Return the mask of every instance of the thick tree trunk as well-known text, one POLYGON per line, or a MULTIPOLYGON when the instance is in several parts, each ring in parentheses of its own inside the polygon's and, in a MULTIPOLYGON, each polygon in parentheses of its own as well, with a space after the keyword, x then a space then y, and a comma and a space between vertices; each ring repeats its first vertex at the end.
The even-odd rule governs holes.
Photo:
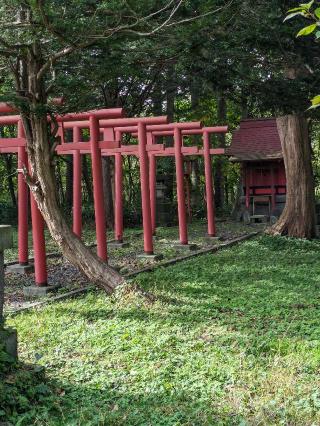
POLYGON ((29 93, 29 99, 28 103, 29 111, 20 111, 26 135, 28 156, 30 164, 30 175, 27 175, 27 181, 39 208, 45 220, 52 237, 58 245, 64 255, 71 263, 79 268, 88 278, 92 282, 111 293, 115 287, 124 282, 120 274, 115 271, 102 261, 72 232, 61 213, 56 193, 56 185, 52 163, 52 155, 51 148, 52 144, 51 135, 44 106, 47 104, 47 99, 44 82, 38 74, 42 63, 42 57, 36 42, 24 65, 25 71, 24 78, 17 88, 20 92, 22 87, 29 93))
POLYGON ((286 235, 292 237, 313 239, 316 235, 315 204, 314 182, 312 170, 311 155, 311 148, 308 133, 308 124, 306 118, 300 115, 290 115, 277 118, 277 125, 282 147, 286 172, 287 188, 286 205, 279 219, 275 225, 268 229, 268 233, 274 235, 286 235))

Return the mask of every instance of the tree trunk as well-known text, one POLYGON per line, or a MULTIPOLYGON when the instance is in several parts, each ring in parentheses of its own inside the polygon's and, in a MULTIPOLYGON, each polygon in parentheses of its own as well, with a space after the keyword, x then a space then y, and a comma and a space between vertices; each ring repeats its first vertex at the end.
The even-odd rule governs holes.
POLYGON ((67 259, 84 273, 90 281, 111 293, 115 287, 124 282, 123 277, 101 260, 71 231, 60 210, 56 193, 56 185, 52 163, 52 136, 46 113, 47 97, 43 78, 38 74, 43 62, 39 46, 34 42, 33 51, 29 53, 23 68, 24 72, 17 88, 18 94, 24 89, 28 94, 28 110, 22 109, 21 114, 27 141, 26 146, 30 164, 30 175, 26 175, 27 182, 41 212, 46 222, 51 235, 67 259))
POLYGON ((287 186, 286 205, 277 223, 270 228, 267 232, 273 235, 286 235, 290 237, 305 238, 309 239, 316 236, 315 202, 314 183, 311 159, 311 147, 308 132, 308 124, 306 118, 301 115, 290 115, 277 118, 277 125, 282 147, 286 172, 287 186))

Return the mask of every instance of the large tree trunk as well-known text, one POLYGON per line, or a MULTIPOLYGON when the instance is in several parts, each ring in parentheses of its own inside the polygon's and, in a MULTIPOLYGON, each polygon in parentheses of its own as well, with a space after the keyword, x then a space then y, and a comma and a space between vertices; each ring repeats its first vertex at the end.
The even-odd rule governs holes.
POLYGON ((282 147, 286 172, 287 188, 286 205, 279 219, 275 225, 268 229, 268 233, 275 235, 286 235, 292 237, 313 239, 316 235, 315 204, 314 182, 312 170, 311 155, 311 147, 308 132, 308 124, 306 118, 301 115, 290 115, 277 118, 277 125, 282 147))
POLYGON ((48 104, 44 81, 38 74, 42 64, 42 56, 39 48, 35 43, 24 66, 25 70, 17 89, 20 94, 22 88, 29 94, 28 111, 22 110, 21 115, 26 135, 27 149, 30 165, 30 175, 27 175, 27 181, 39 208, 46 222, 51 235, 66 258, 86 275, 90 281, 110 292, 124 281, 120 274, 115 271, 102 261, 72 232, 61 213, 56 194, 56 186, 52 164, 51 139, 51 132, 48 124, 46 111, 44 107, 48 104))

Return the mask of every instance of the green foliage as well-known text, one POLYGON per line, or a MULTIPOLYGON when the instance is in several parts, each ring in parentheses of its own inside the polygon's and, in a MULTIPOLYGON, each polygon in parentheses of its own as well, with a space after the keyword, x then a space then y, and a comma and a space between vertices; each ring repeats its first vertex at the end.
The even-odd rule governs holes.
POLYGON ((10 356, 6 354, 0 345, 0 422, 9 418, 20 418, 15 425, 26 424, 32 419, 36 412, 36 406, 38 403, 43 404, 51 404, 53 400, 52 391, 46 383, 43 367, 35 365, 25 365, 21 362, 16 363, 10 356))
POLYGON ((308 35, 314 32, 317 27, 317 24, 312 24, 310 25, 306 27, 305 27, 298 32, 297 37, 302 36, 308 35))
MULTIPOLYGON (((320 36, 320 31, 318 30, 320 25, 320 9, 318 1, 313 0, 308 3, 302 3, 297 7, 289 10, 287 16, 284 21, 286 21, 296 17, 301 16, 307 19, 316 22, 301 28, 297 34, 297 37, 306 36, 313 34, 315 35, 315 39, 318 40, 320 36)), ((316 96, 311 100, 312 104, 309 110, 317 108, 320 104, 320 96, 316 96)))
POLYGON ((5 419, 15 424, 74 425, 184 425, 319 424, 320 400, 318 378, 320 365, 319 292, 319 242, 262 237, 217 254, 206 256, 138 277, 135 283, 157 296, 153 303, 134 291, 134 285, 123 288, 111 298, 99 293, 93 293, 79 299, 56 304, 11 318, 8 322, 17 328, 20 338, 20 353, 24 362, 35 362, 46 368, 46 384, 50 391, 45 398, 26 406, 22 412, 12 414, 5 419))

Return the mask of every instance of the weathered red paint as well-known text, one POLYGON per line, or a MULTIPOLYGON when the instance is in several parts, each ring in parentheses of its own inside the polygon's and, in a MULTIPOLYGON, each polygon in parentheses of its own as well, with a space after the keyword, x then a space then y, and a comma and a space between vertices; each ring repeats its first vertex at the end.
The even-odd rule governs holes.
POLYGON ((208 235, 213 237, 216 235, 215 216, 215 212, 214 195, 212 177, 212 169, 210 151, 210 135, 208 131, 203 131, 203 147, 204 155, 205 177, 206 203, 207 207, 207 217, 208 235))
POLYGON ((178 210, 179 226, 179 230, 180 244, 184 245, 188 244, 188 234, 186 216, 185 192, 184 187, 184 170, 182 150, 182 137, 181 128, 175 126, 174 131, 174 146, 175 156, 176 176, 177 190, 178 210))
POLYGON ((139 143, 138 147, 139 151, 140 175, 141 192, 142 210, 143 221, 144 237, 144 250, 146 254, 153 254, 153 246, 152 225, 151 220, 150 197, 149 174, 148 156, 146 147, 147 143, 146 124, 141 121, 138 124, 138 135, 139 143))
POLYGON ((116 153, 115 156, 115 239, 120 242, 124 241, 123 240, 123 170, 122 157, 121 153, 116 153))
MULTIPOLYGON (((27 167, 28 162, 27 157, 26 148, 21 146, 22 147, 18 147, 18 171, 19 169, 18 178, 18 257, 20 265, 28 265, 28 187, 25 181, 24 176, 22 170, 27 167)), ((18 137, 23 138, 24 136, 24 131, 23 126, 21 121, 19 121, 18 126, 18 137)))
POLYGON ((44 220, 35 200, 31 193, 30 200, 31 210, 32 226, 33 244, 34 258, 35 278, 35 282, 37 286, 47 286, 47 279, 46 252, 45 246, 44 227, 44 220))
MULTIPOLYGON (((74 150, 73 155, 73 231, 80 239, 82 234, 82 192, 81 177, 82 173, 81 154, 79 150, 74 150)), ((73 141, 80 142, 80 131, 79 127, 74 127, 73 134, 73 141)))
POLYGON ((103 189, 102 171, 101 152, 99 148, 99 124, 98 119, 94 116, 90 116, 89 123, 90 121, 90 141, 91 147, 92 169, 94 199, 95 215, 96 231, 97 247, 97 253, 100 258, 105 261, 107 260, 106 226, 103 189))
POLYGON ((153 153, 149 153, 149 174, 150 196, 150 202, 151 216, 152 230, 152 234, 154 235, 156 231, 156 157, 153 153))

